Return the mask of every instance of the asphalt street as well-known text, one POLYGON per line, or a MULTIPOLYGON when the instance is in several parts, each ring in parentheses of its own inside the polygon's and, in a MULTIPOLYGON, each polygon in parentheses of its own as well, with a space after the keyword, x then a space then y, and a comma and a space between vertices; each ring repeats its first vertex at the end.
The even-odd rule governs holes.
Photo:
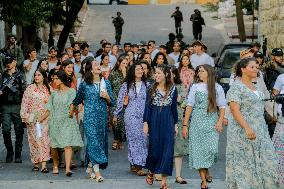
MULTIPOLYGON (((27 135, 25 134, 24 142, 23 163, 19 164, 12 163, 7 165, 5 161, 6 152, 2 137, 0 137, 0 189, 29 188, 35 188, 39 189, 50 188, 87 188, 108 189, 127 189, 158 188, 159 184, 157 182, 152 186, 148 186, 145 182, 145 177, 138 177, 129 171, 129 164, 127 158, 127 144, 125 143, 125 149, 117 151, 109 150, 109 167, 101 173, 107 180, 99 184, 92 180, 87 179, 84 168, 79 168, 75 170, 72 178, 66 178, 64 169, 60 170, 60 174, 54 177, 51 173, 45 174, 32 172, 32 165, 29 158, 29 149, 27 139, 27 135)), ((98 50, 100 39, 106 39, 112 42, 114 41, 114 28, 111 22, 111 18, 118 11, 122 12, 125 23, 123 30, 123 36, 122 43, 127 42, 137 43, 143 40, 147 41, 152 39, 156 40, 157 45, 165 43, 168 39, 168 33, 175 31, 173 19, 169 17, 174 10, 176 5, 168 5, 158 6, 154 5, 146 6, 141 5, 137 6, 132 5, 122 6, 108 6, 98 5, 96 6, 90 6, 79 39, 88 41, 92 50, 98 50)), ((203 40, 207 45, 210 53, 215 52, 224 41, 221 21, 212 19, 210 13, 203 13, 206 24, 203 34, 203 40)), ((225 162, 226 134, 225 130, 220 136, 218 163, 210 170, 215 181, 209 185, 211 189, 225 189, 225 162)), ((182 176, 190 183, 182 186, 174 183, 175 175, 173 170, 173 175, 170 179, 170 184, 173 189, 189 188, 200 188, 200 184, 199 175, 197 170, 190 170, 185 159, 182 176)), ((195 8, 203 9, 199 5, 190 4, 181 6, 181 10, 184 14, 184 21, 182 24, 185 43, 190 43, 193 41, 192 28, 189 18, 195 8)), ((110 133, 109 140, 109 146, 111 146, 112 140, 112 133, 110 133)), ((48 168, 52 170, 52 164, 48 164, 48 168)))

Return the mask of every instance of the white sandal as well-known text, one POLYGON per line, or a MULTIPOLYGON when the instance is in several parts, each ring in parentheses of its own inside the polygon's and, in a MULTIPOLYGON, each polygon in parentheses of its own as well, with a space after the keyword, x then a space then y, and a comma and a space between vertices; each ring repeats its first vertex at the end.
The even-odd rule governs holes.
POLYGON ((89 178, 92 178, 93 173, 92 172, 92 167, 88 167, 86 170, 86 173, 89 178))
POLYGON ((99 177, 95 178, 97 182, 103 182, 104 180, 105 179, 101 176, 97 176, 99 177))

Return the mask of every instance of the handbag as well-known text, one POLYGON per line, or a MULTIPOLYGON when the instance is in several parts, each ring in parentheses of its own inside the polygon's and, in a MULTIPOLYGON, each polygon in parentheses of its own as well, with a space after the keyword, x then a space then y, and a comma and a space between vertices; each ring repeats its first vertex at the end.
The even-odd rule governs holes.
POLYGON ((128 105, 129 99, 128 95, 127 93, 124 97, 123 104, 125 107, 128 105))

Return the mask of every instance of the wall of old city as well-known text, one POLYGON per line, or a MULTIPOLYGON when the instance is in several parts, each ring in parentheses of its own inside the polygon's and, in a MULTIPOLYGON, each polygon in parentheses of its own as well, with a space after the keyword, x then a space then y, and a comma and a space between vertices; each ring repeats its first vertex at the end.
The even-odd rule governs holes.
POLYGON ((259 35, 262 39, 263 34, 268 40, 268 47, 270 50, 277 47, 284 48, 284 0, 260 0, 259 21, 259 35))

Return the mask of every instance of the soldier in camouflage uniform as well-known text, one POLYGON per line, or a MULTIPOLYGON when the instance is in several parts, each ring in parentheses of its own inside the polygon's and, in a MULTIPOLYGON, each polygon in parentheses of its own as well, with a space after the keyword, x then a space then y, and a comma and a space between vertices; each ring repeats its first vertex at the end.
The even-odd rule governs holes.
POLYGON ((115 17, 112 17, 113 19, 112 23, 114 24, 115 30, 115 35, 116 45, 120 45, 121 38, 122 34, 122 27, 124 23, 124 21, 122 17, 121 16, 121 12, 117 12, 117 17, 114 18, 115 17))
POLYGON ((23 69, 22 64, 23 66, 24 56, 22 50, 19 46, 16 45, 16 43, 17 39, 15 35, 9 35, 7 38, 7 46, 5 48, 1 49, 1 53, 5 55, 11 55, 15 57, 16 57, 17 61, 17 68, 19 69, 23 69))
MULTIPOLYGON (((284 73, 284 72, 283 52, 281 48, 274 48, 271 53, 272 57, 271 61, 262 66, 262 69, 264 73, 264 80, 268 90, 270 91, 273 89, 275 82, 277 78, 280 74, 284 73)), ((271 138, 273 136, 276 124, 276 120, 275 117, 270 115, 266 112, 265 113, 265 119, 268 126, 268 130, 271 138)))

